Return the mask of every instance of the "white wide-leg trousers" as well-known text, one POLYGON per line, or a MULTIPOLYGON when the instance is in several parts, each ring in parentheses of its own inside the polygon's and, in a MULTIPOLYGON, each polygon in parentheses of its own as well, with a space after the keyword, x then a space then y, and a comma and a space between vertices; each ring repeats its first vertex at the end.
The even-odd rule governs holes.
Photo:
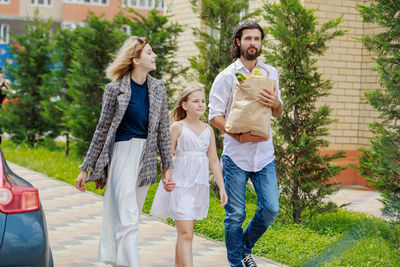
POLYGON ((133 138, 128 141, 115 142, 111 163, 109 167, 108 178, 105 191, 103 207, 103 215, 102 228, 100 236, 98 255, 98 260, 112 264, 114 266, 122 266, 139 267, 138 254, 138 244, 137 237, 139 226, 140 213, 142 209, 149 186, 139 187, 138 175, 142 164, 142 159, 144 148, 146 143, 146 139, 133 138))

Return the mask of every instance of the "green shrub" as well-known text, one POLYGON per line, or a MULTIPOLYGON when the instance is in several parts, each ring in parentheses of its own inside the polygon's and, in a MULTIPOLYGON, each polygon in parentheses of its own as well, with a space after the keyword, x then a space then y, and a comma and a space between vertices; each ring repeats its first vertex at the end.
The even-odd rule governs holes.
MULTIPOLYGON (((1 147, 7 160, 33 170, 40 172, 56 179, 70 184, 76 186, 76 179, 81 171, 78 166, 82 163, 82 158, 72 154, 68 157, 65 157, 64 150, 64 144, 60 144, 56 145, 53 143, 50 148, 40 146, 30 147, 24 144, 17 145, 7 140, 3 140, 1 147)), ((104 195, 104 190, 95 189, 94 183, 89 183, 85 185, 88 190, 100 195, 104 195)))
POLYGON ((332 85, 331 81, 326 79, 318 68, 318 59, 327 50, 329 41, 343 35, 344 31, 337 28, 342 21, 342 17, 321 23, 317 19, 313 9, 306 9, 300 0, 280 0, 279 3, 269 3, 264 5, 264 20, 269 27, 265 30, 272 38, 267 39, 265 55, 265 61, 279 69, 279 83, 282 90, 282 98, 285 110, 279 119, 273 120, 274 136, 274 144, 276 159, 276 171, 281 195, 285 196, 281 201, 281 214, 291 221, 299 223, 306 218, 320 213, 334 210, 337 206, 330 202, 326 203, 326 198, 339 190, 335 184, 329 182, 332 176, 338 175, 343 168, 335 165, 332 161, 345 157, 343 151, 339 151, 331 155, 320 155, 320 150, 326 149, 329 144, 327 140, 328 132, 328 126, 336 121, 330 117, 331 110, 328 105, 318 105, 320 99, 329 95, 332 85))
POLYGON ((0 108, 0 118, 2 131, 7 132, 12 140, 19 142, 26 142, 31 146, 35 145, 43 135, 51 133, 53 129, 51 123, 47 121, 43 115, 43 107, 42 103, 49 100, 47 95, 41 89, 45 81, 44 76, 50 72, 49 65, 51 65, 50 54, 52 50, 51 39, 51 20, 44 20, 39 17, 38 11, 36 8, 33 18, 25 21, 25 33, 20 35, 12 35, 12 42, 19 45, 12 45, 12 53, 15 58, 16 65, 6 65, 7 74, 11 77, 13 93, 7 92, 7 98, 11 101, 0 108))
POLYGON ((369 124, 369 128, 372 135, 370 139, 371 147, 360 149, 362 155, 359 159, 360 173, 381 193, 382 197, 381 201, 384 205, 383 214, 397 221, 400 228, 400 127, 399 123, 400 115, 399 111, 400 99, 400 58, 398 37, 400 33, 400 6, 398 0, 376 0, 364 6, 357 6, 364 23, 365 22, 369 23, 380 29, 376 34, 363 36, 361 39, 366 49, 374 55, 373 59, 377 64, 372 68, 379 73, 379 87, 370 90, 365 93, 365 100, 379 113, 379 120, 369 124))

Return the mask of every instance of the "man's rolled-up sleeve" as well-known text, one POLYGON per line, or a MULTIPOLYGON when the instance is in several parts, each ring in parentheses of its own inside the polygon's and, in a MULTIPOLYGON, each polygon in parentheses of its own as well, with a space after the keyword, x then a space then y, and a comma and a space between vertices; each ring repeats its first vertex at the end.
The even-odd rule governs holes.
POLYGON ((220 73, 215 79, 211 88, 209 96, 209 113, 208 120, 210 121, 214 118, 218 116, 224 116, 225 118, 226 111, 228 107, 228 103, 230 98, 230 94, 232 89, 230 84, 228 80, 229 79, 226 74, 220 73))

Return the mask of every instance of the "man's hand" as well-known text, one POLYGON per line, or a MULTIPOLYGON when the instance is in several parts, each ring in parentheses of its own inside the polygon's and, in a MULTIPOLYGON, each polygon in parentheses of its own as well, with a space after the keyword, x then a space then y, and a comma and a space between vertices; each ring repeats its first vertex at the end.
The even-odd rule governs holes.
POLYGON ((224 126, 226 121, 224 117, 222 116, 217 116, 210 121, 210 123, 222 131, 231 136, 238 141, 243 142, 262 142, 268 140, 267 138, 255 135, 250 131, 245 133, 240 134, 234 133, 230 133, 226 131, 224 126))
POLYGON ((254 132, 251 131, 241 134, 238 141, 243 142, 263 142, 268 140, 268 138, 261 136, 253 135, 253 133, 254 132))
POLYGON ((280 101, 278 95, 278 91, 276 87, 276 85, 273 86, 273 91, 271 92, 264 88, 259 92, 259 102, 267 107, 271 108, 272 114, 275 118, 279 118, 283 113, 283 105, 280 101))
POLYGON ((264 88, 259 92, 259 102, 269 108, 274 109, 278 108, 281 103, 279 100, 278 96, 278 92, 276 87, 274 84, 273 89, 273 91, 272 92, 264 88))

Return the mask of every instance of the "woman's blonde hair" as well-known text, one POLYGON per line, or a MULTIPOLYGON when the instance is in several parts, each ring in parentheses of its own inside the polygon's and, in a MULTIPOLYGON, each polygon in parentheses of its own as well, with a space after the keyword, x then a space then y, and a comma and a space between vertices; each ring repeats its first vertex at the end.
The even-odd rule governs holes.
POLYGON ((198 83, 192 83, 186 88, 182 91, 175 106, 175 107, 172 112, 172 120, 174 121, 178 121, 184 119, 187 115, 186 110, 184 110, 182 106, 182 102, 186 102, 191 94, 196 91, 202 91, 204 94, 204 88, 202 84, 198 83))
POLYGON ((112 63, 110 63, 106 70, 107 77, 113 81, 121 79, 127 72, 133 69, 133 65, 132 60, 134 58, 139 58, 142 51, 146 44, 148 44, 148 40, 143 37, 132 36, 132 37, 127 38, 122 46, 119 50, 114 59, 112 63))

